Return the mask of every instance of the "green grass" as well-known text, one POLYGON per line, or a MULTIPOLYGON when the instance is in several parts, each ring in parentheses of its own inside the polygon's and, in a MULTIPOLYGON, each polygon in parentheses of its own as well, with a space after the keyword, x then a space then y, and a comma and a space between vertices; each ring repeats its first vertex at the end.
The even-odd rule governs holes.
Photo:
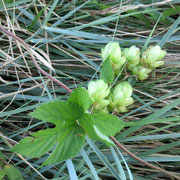
MULTIPOLYGON (((110 41, 118 41, 123 49, 134 44, 140 48, 158 44, 168 52, 164 59, 165 65, 156 69, 146 81, 137 81, 134 77, 129 77, 128 81, 132 82, 134 89, 133 95, 135 102, 125 114, 119 114, 120 118, 133 126, 128 126, 115 137, 131 152, 146 161, 179 176, 180 130, 179 126, 180 114, 180 49, 179 42, 180 38, 179 27, 180 19, 179 15, 180 9, 177 0, 168 3, 163 1, 144 1, 140 0, 128 1, 122 1, 122 5, 116 1, 98 1, 94 0, 84 1, 45 1, 20 0, 16 1, 0 1, 0 22, 3 27, 7 27, 19 37, 28 43, 30 47, 40 55, 43 59, 36 59, 41 68, 63 82, 72 90, 79 86, 87 87, 88 82, 93 78, 98 78, 101 61, 100 55, 101 49, 110 41), (121 5, 123 11, 117 12, 121 5), (49 65, 43 64, 44 59, 49 65), (49 69, 50 64, 54 70, 49 69)), ((92 179, 135 179, 139 180, 162 179, 168 179, 167 175, 142 164, 117 148, 109 148, 100 142, 94 142, 87 138, 85 146, 78 155, 70 160, 55 165, 40 167, 48 155, 39 158, 25 159, 9 151, 10 147, 32 132, 52 127, 52 124, 44 123, 36 119, 32 119, 28 114, 42 103, 49 101, 53 98, 67 99, 68 95, 66 91, 43 75, 37 70, 32 62, 28 52, 13 39, 1 33, 0 38, 0 120, 1 130, 0 149, 4 156, 2 167, 6 164, 14 165, 21 173, 24 179, 55 179, 59 180, 92 179)))

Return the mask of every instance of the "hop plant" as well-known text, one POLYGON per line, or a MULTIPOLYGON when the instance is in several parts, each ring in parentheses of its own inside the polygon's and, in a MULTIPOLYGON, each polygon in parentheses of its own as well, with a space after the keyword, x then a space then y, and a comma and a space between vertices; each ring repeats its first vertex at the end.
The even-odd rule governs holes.
POLYGON ((108 57, 112 60, 110 61, 117 63, 119 58, 121 57, 121 49, 118 42, 109 42, 101 51, 101 56, 103 60, 103 61, 107 59, 108 57))
POLYGON ((129 48, 125 48, 122 52, 122 53, 126 58, 128 61, 128 66, 129 64, 132 68, 133 67, 139 64, 140 56, 140 52, 139 48, 136 47, 136 46, 132 46, 129 48))
POLYGON ((118 85, 117 84, 115 88, 113 88, 111 94, 109 98, 110 100, 110 104, 109 104, 112 109, 117 112, 126 112, 127 110, 126 111, 126 106, 127 106, 133 103, 133 98, 131 97, 133 90, 132 86, 126 81, 122 81, 124 82, 120 82, 118 85))
POLYGON ((36 158, 46 154, 50 151, 53 152, 41 166, 55 164, 73 157, 81 150, 85 142, 85 135, 94 140, 99 140, 106 143, 108 145, 115 145, 109 138, 109 136, 113 136, 127 125, 127 124, 114 115, 107 114, 109 110, 113 112, 127 112, 126 108, 133 103, 132 93, 133 89, 129 83, 125 81, 119 83, 113 88, 107 84, 112 84, 114 81, 114 72, 119 71, 127 58, 128 62, 127 67, 133 74, 137 76, 140 81, 146 79, 153 68, 158 67, 163 64, 162 58, 166 55, 166 51, 161 50, 160 46, 151 46, 142 54, 142 58, 140 59, 140 50, 134 46, 125 49, 122 54, 118 43, 108 43, 102 51, 101 55, 104 62, 100 72, 100 80, 91 81, 88 85, 88 91, 84 88, 80 87, 73 91, 67 101, 55 101, 44 104, 36 109, 34 112, 30 113, 32 117, 37 118, 45 122, 55 123, 55 128, 45 129, 32 134, 32 137, 27 137, 21 140, 11 151, 21 154, 30 158, 36 158), (89 112, 89 108, 91 108, 92 112, 89 112), (38 149, 41 145, 42 149, 38 149), (54 148, 55 144, 57 148, 54 148))
POLYGON ((147 79, 149 75, 149 74, 152 70, 148 68, 144 67, 140 65, 130 68, 131 72, 132 70, 133 75, 137 76, 138 79, 142 81, 143 80, 147 79))
POLYGON ((146 63, 148 67, 149 66, 151 68, 155 68, 163 65, 164 63, 164 62, 160 60, 163 58, 164 58, 167 52, 165 50, 161 50, 160 46, 156 45, 157 46, 150 46, 144 53, 143 51, 141 62, 146 63))
POLYGON ((115 70, 116 72, 116 70, 121 68, 126 61, 126 58, 121 56, 122 55, 121 50, 121 49, 118 42, 111 42, 107 44, 101 51, 101 56, 103 61, 104 61, 109 57, 110 60, 115 70))
POLYGON ((99 108, 95 107, 93 110, 93 113, 98 114, 108 114, 109 112, 107 106, 103 107, 105 108, 99 108))
POLYGON ((149 75, 148 75, 152 70, 144 67, 140 67, 139 70, 138 75, 138 79, 142 81, 143 80, 147 79, 149 75))
POLYGON ((92 112, 98 112, 102 111, 102 113, 104 112, 108 112, 106 108, 109 103, 109 101, 110 100, 104 99, 108 96, 110 92, 110 88, 107 83, 106 83, 102 80, 94 80, 96 81, 91 81, 88 85, 88 92, 91 99, 93 103, 92 103, 94 107, 94 111, 92 112))

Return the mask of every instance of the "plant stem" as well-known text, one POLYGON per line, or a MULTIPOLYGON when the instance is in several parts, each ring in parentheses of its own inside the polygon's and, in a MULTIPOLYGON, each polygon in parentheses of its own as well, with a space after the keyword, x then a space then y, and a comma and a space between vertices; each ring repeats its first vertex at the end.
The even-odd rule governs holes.
POLYGON ((116 143, 118 147, 128 154, 130 156, 140 162, 147 166, 151 167, 151 168, 159 171, 163 173, 168 175, 169 176, 174 178, 178 180, 180 180, 180 177, 177 176, 173 173, 165 170, 159 167, 153 165, 141 159, 134 154, 129 151, 122 145, 121 145, 115 137, 111 136, 111 139, 116 143))
POLYGON ((68 93, 71 93, 72 92, 70 88, 68 88, 65 84, 58 80, 54 77, 49 74, 42 69, 41 68, 37 63, 34 57, 30 47, 29 47, 27 43, 20 38, 15 35, 9 31, 8 31, 3 27, 0 24, 0 30, 6 34, 6 35, 10 36, 14 39, 18 41, 18 42, 24 46, 29 53, 32 61, 35 66, 42 74, 46 76, 50 79, 57 83, 58 84, 63 88, 66 90, 67 90, 68 93))

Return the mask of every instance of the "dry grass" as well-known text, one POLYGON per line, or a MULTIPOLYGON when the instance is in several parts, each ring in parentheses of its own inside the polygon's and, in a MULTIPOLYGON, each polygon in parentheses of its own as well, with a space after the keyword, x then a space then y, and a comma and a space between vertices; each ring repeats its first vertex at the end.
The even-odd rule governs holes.
MULTIPOLYGON (((100 54, 100 50, 108 41, 106 38, 112 39, 115 29, 115 35, 114 40, 118 40, 122 48, 134 44, 142 48, 155 24, 158 18, 158 13, 164 13, 166 9, 173 9, 177 7, 177 3, 171 0, 139 5, 135 2, 129 1, 122 5, 122 13, 118 17, 119 4, 114 2, 107 1, 110 8, 99 10, 100 5, 94 4, 88 4, 71 14, 67 14, 84 2, 74 5, 73 2, 66 2, 57 4, 48 20, 48 14, 53 6, 50 2, 45 0, 35 2, 21 3, 16 6, 0 6, 0 13, 1 25, 28 43, 29 47, 34 50, 33 54, 41 68, 61 81, 73 90, 78 86, 86 86, 89 80, 95 75, 97 67, 101 64, 100 54), (49 21, 43 25, 51 26, 61 18, 62 22, 57 28, 76 30, 80 29, 77 36, 69 34, 57 34, 44 30, 42 26, 46 19, 49 21), (79 36, 84 32, 89 32, 92 36, 86 37, 79 36), (39 17, 36 16, 41 11, 43 7, 46 7, 39 17), (34 42, 38 39, 44 40, 45 42, 34 42), (143 16, 150 24, 142 20, 143 16), (98 35, 98 38, 92 39, 94 35, 98 35), (53 40, 51 43, 46 41, 46 39, 53 40), (116 28, 116 21, 119 17, 118 23, 116 28), (131 12, 126 10, 139 10, 131 12), (37 18, 33 22, 33 16, 37 18), (157 7, 154 11, 152 6, 157 7), (112 14, 116 17, 112 19, 112 14)), ((68 97, 66 91, 57 84, 45 77, 36 69, 26 48, 14 39, 1 33, 0 54, 0 104, 1 135, 2 139, 1 144, 1 149, 5 157, 5 163, 9 164, 16 165, 24 175, 24 178, 39 179, 43 177, 50 178, 60 177, 65 179, 69 179, 68 172, 63 163, 46 169, 41 168, 37 174, 35 174, 37 168, 43 160, 43 157, 38 159, 29 159, 25 160, 22 156, 13 154, 9 152, 9 145, 19 141, 22 138, 35 131, 46 128, 47 125, 29 117, 28 113, 34 109, 38 104, 48 100, 51 96, 55 98, 64 99, 68 97)), ((134 88, 134 96, 135 102, 129 109, 128 113, 118 115, 126 121, 133 121, 140 120, 148 117, 154 113, 159 112, 166 106, 180 98, 180 67, 179 34, 177 26, 163 45, 163 49, 168 51, 164 66, 155 70, 149 78, 142 82, 137 81, 132 77, 129 78, 135 83, 134 88)), ((122 141, 126 148, 146 161, 151 163, 175 174, 180 176, 179 167, 180 138, 179 127, 179 122, 168 122, 145 125, 136 129, 131 128, 127 128, 122 132, 117 135, 117 140, 122 141), (127 141, 131 137, 136 138, 140 137, 142 140, 137 140, 127 141), (164 135, 164 137, 159 137, 159 135, 164 135)), ((123 152, 123 154, 135 179, 141 180, 146 179, 170 179, 167 176, 136 161, 123 152)), ((153 33, 150 44, 156 44, 166 37, 167 33, 178 18, 179 12, 169 16, 159 22, 153 33)), ((85 149, 89 154, 89 156, 97 171, 102 179, 114 179, 114 177, 99 158, 97 154, 89 150, 89 145, 85 145, 85 149)), ((72 160, 76 166, 77 173, 81 179, 93 179, 92 174, 87 165, 81 161, 82 157, 78 156, 72 160)), ((169 109, 164 111, 158 118, 164 118, 179 117, 180 111, 180 105, 174 105, 169 109)), ((110 162, 114 163, 113 157, 110 150, 102 144, 98 142, 96 144, 110 162)))

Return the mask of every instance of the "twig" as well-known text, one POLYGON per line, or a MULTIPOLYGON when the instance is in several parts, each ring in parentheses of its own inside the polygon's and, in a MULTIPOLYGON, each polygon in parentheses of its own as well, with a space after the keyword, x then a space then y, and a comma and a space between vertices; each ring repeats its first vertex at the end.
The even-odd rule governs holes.
POLYGON ((160 168, 160 167, 155 166, 141 159, 134 154, 129 151, 124 146, 119 143, 115 137, 111 136, 111 139, 116 143, 118 147, 128 154, 129 156, 133 157, 133 158, 147 166, 151 167, 151 168, 159 171, 163 173, 168 175, 169 176, 174 178, 178 180, 180 180, 180 177, 177 176, 171 172, 165 170, 160 168))
POLYGON ((3 27, 0 24, 0 30, 6 34, 6 35, 10 36, 14 39, 18 41, 20 43, 26 48, 30 55, 31 59, 35 66, 42 74, 46 76, 50 79, 57 83, 58 84, 63 88, 67 90, 68 93, 71 93, 72 92, 71 89, 70 89, 63 83, 52 76, 46 72, 42 69, 41 68, 37 63, 32 53, 32 50, 31 49, 25 41, 23 41, 23 40, 12 33, 8 31, 3 27))

